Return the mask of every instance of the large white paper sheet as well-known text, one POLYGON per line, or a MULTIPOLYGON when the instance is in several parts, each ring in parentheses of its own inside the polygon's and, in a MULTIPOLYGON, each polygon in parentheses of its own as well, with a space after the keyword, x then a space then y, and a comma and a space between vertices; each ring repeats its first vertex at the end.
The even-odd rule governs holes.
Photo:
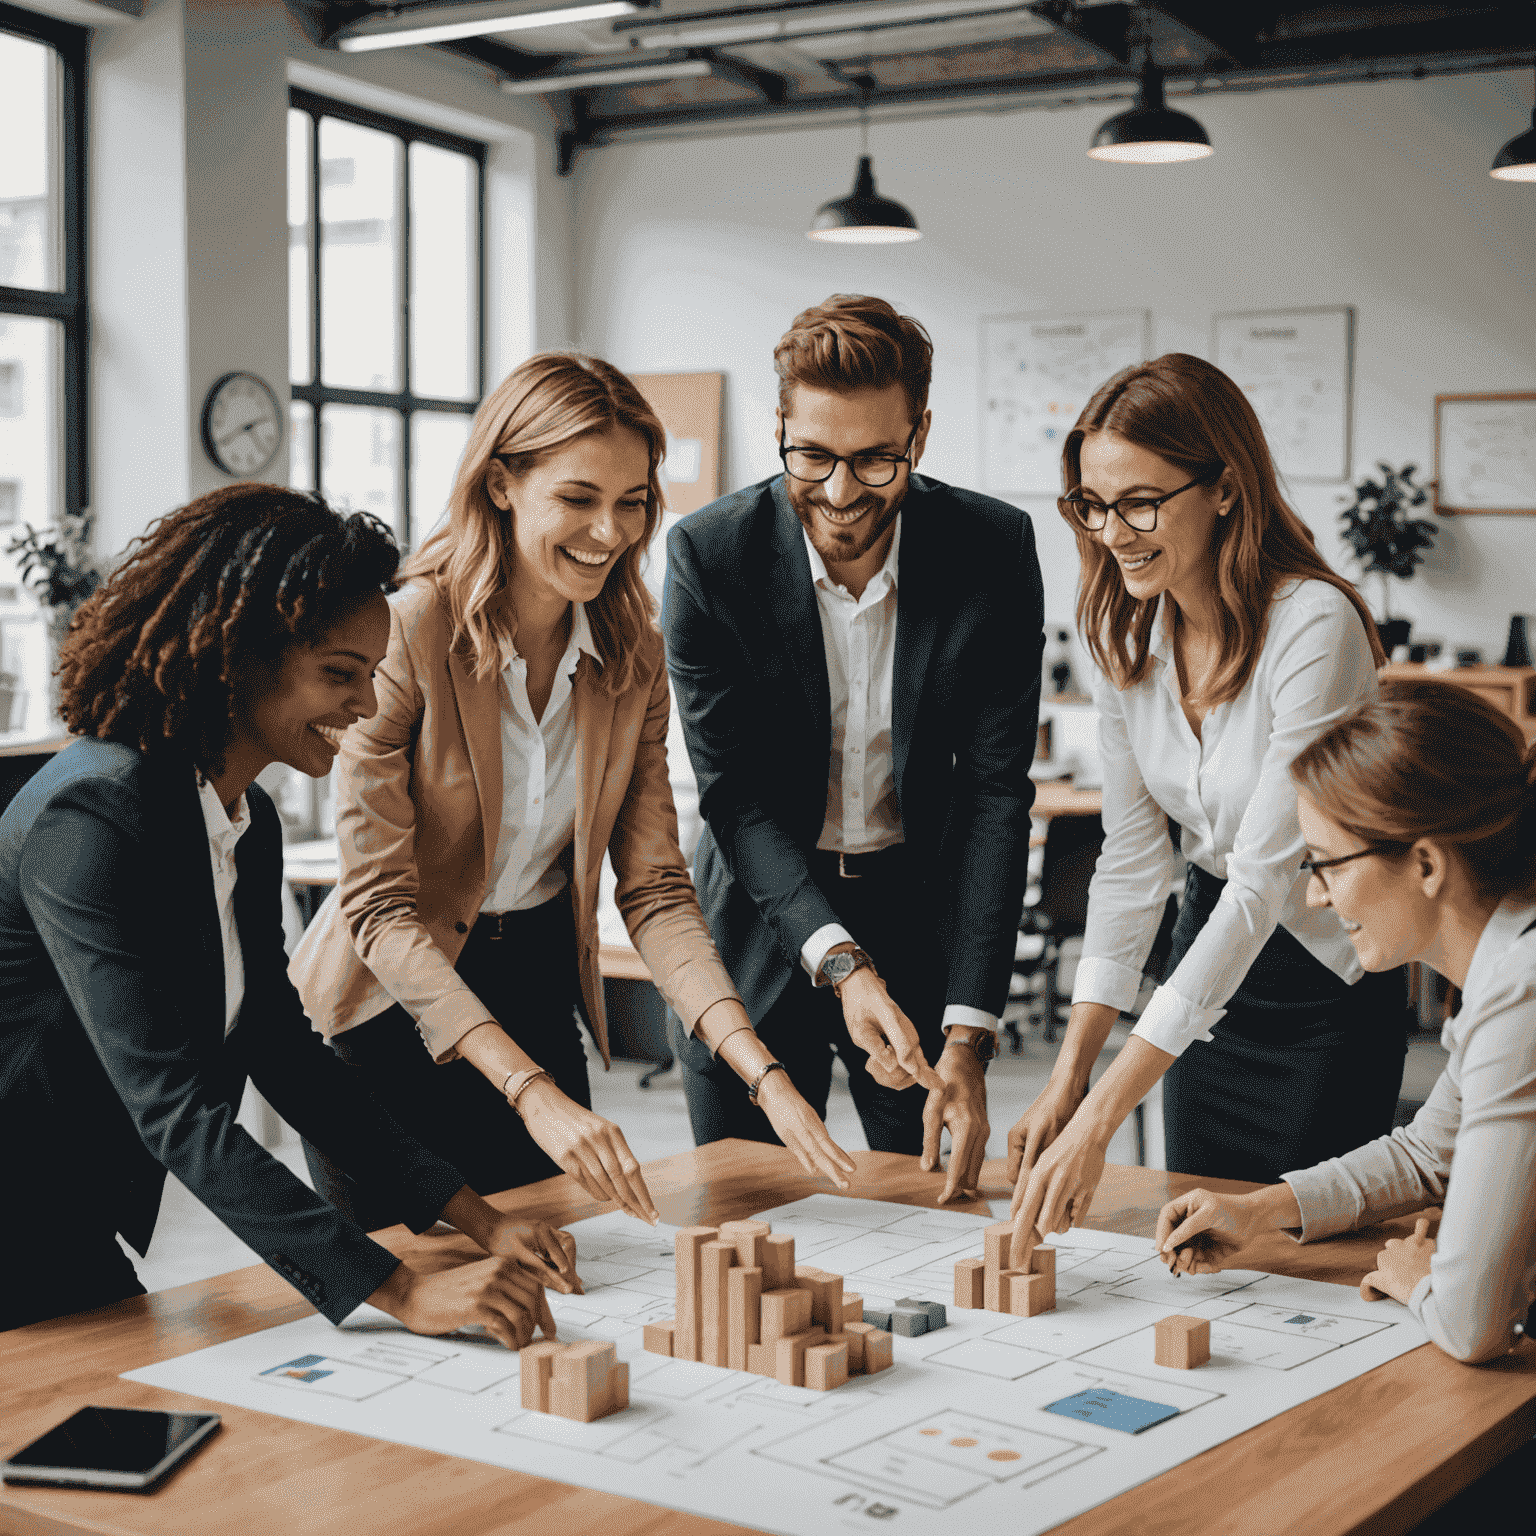
MULTIPOLYGON (((1057 1239, 1058 1309, 1029 1320, 950 1307, 948 1328, 918 1339, 895 1338, 895 1366, 824 1394, 742 1373, 643 1353, 642 1324, 673 1316, 672 1229, 613 1214, 573 1224, 587 1296, 551 1298, 562 1339, 610 1338, 631 1368, 631 1407, 588 1426, 521 1409, 517 1355, 473 1337, 418 1338, 367 1307, 336 1329, 318 1315, 125 1374, 133 1381, 548 1477, 789 1536, 883 1529, 919 1536, 967 1527, 1033 1536, 1427 1341, 1410 1314, 1394 1302, 1364 1303, 1353 1288, 1249 1272, 1172 1280, 1147 1239, 1079 1229, 1057 1239), (1153 1365, 1153 1325, 1172 1312, 1212 1319, 1212 1361, 1190 1372, 1153 1365), (1107 1426, 1102 1410, 1127 1398, 1177 1412, 1135 1433, 1107 1426), (1044 1411, 1070 1397, 1088 1419, 1044 1411)), ((839 1274, 869 1305, 911 1295, 950 1303, 954 1260, 980 1253, 983 1217, 819 1194, 760 1215, 796 1238, 797 1259, 839 1274)))

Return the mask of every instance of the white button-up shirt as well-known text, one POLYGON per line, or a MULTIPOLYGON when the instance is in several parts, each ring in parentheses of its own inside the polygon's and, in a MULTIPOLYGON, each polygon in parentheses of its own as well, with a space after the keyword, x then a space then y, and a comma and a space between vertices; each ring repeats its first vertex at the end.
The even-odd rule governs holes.
MULTIPOLYGON (((817 849, 867 855, 904 841, 895 785, 892 731, 894 662, 898 607, 897 576, 903 516, 898 512, 887 557, 858 598, 833 580, 814 545, 802 529, 823 633, 831 709, 831 748, 825 818, 817 849)), ((840 923, 819 928, 802 947, 802 964, 813 980, 831 947, 854 939, 840 923)), ((946 1007, 943 1025, 964 1024, 996 1030, 997 1019, 981 1010, 952 1003, 946 1007)))
POLYGON ((1536 918, 1536 903, 1509 897, 1493 914, 1479 938, 1464 984, 1461 1008, 1445 1025, 1441 1039, 1450 1061, 1412 1123, 1314 1168, 1282 1175, 1298 1197, 1304 1242, 1443 1202, 1444 1211, 1428 1276, 1415 1287, 1407 1305, 1435 1342, 1460 1359, 1482 1360, 1504 1352, 1515 1342, 1514 1324, 1523 1322, 1536 1287, 1536 993, 1536 932, 1520 935, 1536 918))
POLYGON ((566 886, 568 875, 556 860, 573 838, 580 793, 580 761, 571 685, 583 650, 597 659, 583 605, 574 604, 571 637, 556 670, 552 691, 541 719, 535 720, 527 692, 527 661, 517 653, 514 642, 504 641, 501 685, 502 797, 501 826, 487 894, 481 910, 487 913, 531 909, 553 898, 566 886))
POLYGON ((234 893, 237 876, 235 861, 236 845, 250 825, 246 795, 237 801, 233 820, 229 817, 212 784, 198 773, 199 802, 208 838, 212 873, 222 939, 225 1004, 224 1032, 226 1036, 233 1028, 243 1002, 245 983, 242 953, 234 908, 234 893))
POLYGON ((1105 840, 1091 885, 1083 951, 1072 998, 1129 1010, 1138 995, 1142 969, 1158 929, 1175 860, 1165 817, 1181 827, 1185 858, 1227 883, 1213 912, 1173 974, 1154 994, 1133 1033, 1174 1056, 1209 1034, 1278 923, 1347 984, 1364 974, 1352 945, 1332 909, 1308 909, 1296 789, 1288 767, 1307 745, 1377 691, 1375 664, 1361 617, 1343 592, 1323 581, 1285 583, 1272 603, 1261 654, 1241 694, 1207 713, 1198 739, 1184 717, 1165 600, 1153 625, 1150 674, 1123 692, 1099 675, 1093 691, 1100 714, 1105 840))

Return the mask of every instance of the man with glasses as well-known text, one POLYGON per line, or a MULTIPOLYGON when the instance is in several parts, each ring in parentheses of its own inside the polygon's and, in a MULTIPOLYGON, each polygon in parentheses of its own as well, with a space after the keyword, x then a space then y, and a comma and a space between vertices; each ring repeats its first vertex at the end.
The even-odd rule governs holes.
MULTIPOLYGON (((834 1053, 843 1059, 870 1149, 922 1154, 925 1169, 938 1169, 942 1128, 950 1129, 951 1156, 942 1199, 976 1190, 988 1134, 984 1074, 1006 997, 1025 882, 1043 630, 1043 594, 1029 518, 1015 507, 916 474, 930 428, 931 343, 922 327, 877 298, 839 295, 799 315, 774 352, 780 384, 774 435, 784 474, 723 498, 680 522, 669 535, 664 621, 670 670, 706 823, 694 864, 704 914, 759 1033, 815 1109, 824 1114, 834 1053)), ((673 1022, 695 1140, 775 1139, 752 1094, 673 1022)))

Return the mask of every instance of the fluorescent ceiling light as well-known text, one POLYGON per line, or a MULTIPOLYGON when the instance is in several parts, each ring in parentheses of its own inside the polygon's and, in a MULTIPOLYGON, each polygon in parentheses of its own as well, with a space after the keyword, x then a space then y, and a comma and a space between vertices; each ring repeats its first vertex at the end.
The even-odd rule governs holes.
POLYGON ((510 11, 505 4, 484 4, 445 8, 434 13, 423 11, 362 22, 337 38, 338 48, 348 52, 368 51, 450 41, 543 27, 614 18, 633 14, 643 7, 634 0, 599 0, 595 3, 540 8, 527 11, 510 11), (429 24, 411 25, 418 17, 428 14, 459 18, 429 24))
POLYGON ((545 76, 531 79, 503 80, 501 89, 511 95, 549 94, 570 90, 675 78, 696 77, 710 74, 710 64, 704 60, 686 60, 673 63, 658 63, 545 76))
POLYGON ((888 24, 977 15, 1001 11, 1020 11, 1032 22, 1038 21, 1019 0, 915 0, 905 4, 899 3, 884 5, 851 4, 804 11, 766 12, 755 18, 724 23, 663 27, 635 31, 643 47, 724 46, 804 35, 864 29, 888 24))

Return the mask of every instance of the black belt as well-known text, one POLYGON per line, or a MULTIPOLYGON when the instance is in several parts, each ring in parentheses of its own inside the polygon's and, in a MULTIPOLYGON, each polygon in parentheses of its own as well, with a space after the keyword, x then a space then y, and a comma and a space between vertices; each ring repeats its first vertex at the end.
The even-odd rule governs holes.
POLYGON ((823 878, 877 878, 888 879, 900 870, 906 861, 905 844, 896 843, 872 852, 860 853, 846 853, 829 850, 813 850, 811 868, 823 878))
POLYGON ((557 903, 569 908, 569 885, 550 899, 534 907, 493 913, 480 913, 474 925, 474 935, 480 939, 494 941, 509 940, 537 925, 547 924, 557 913, 557 903))

